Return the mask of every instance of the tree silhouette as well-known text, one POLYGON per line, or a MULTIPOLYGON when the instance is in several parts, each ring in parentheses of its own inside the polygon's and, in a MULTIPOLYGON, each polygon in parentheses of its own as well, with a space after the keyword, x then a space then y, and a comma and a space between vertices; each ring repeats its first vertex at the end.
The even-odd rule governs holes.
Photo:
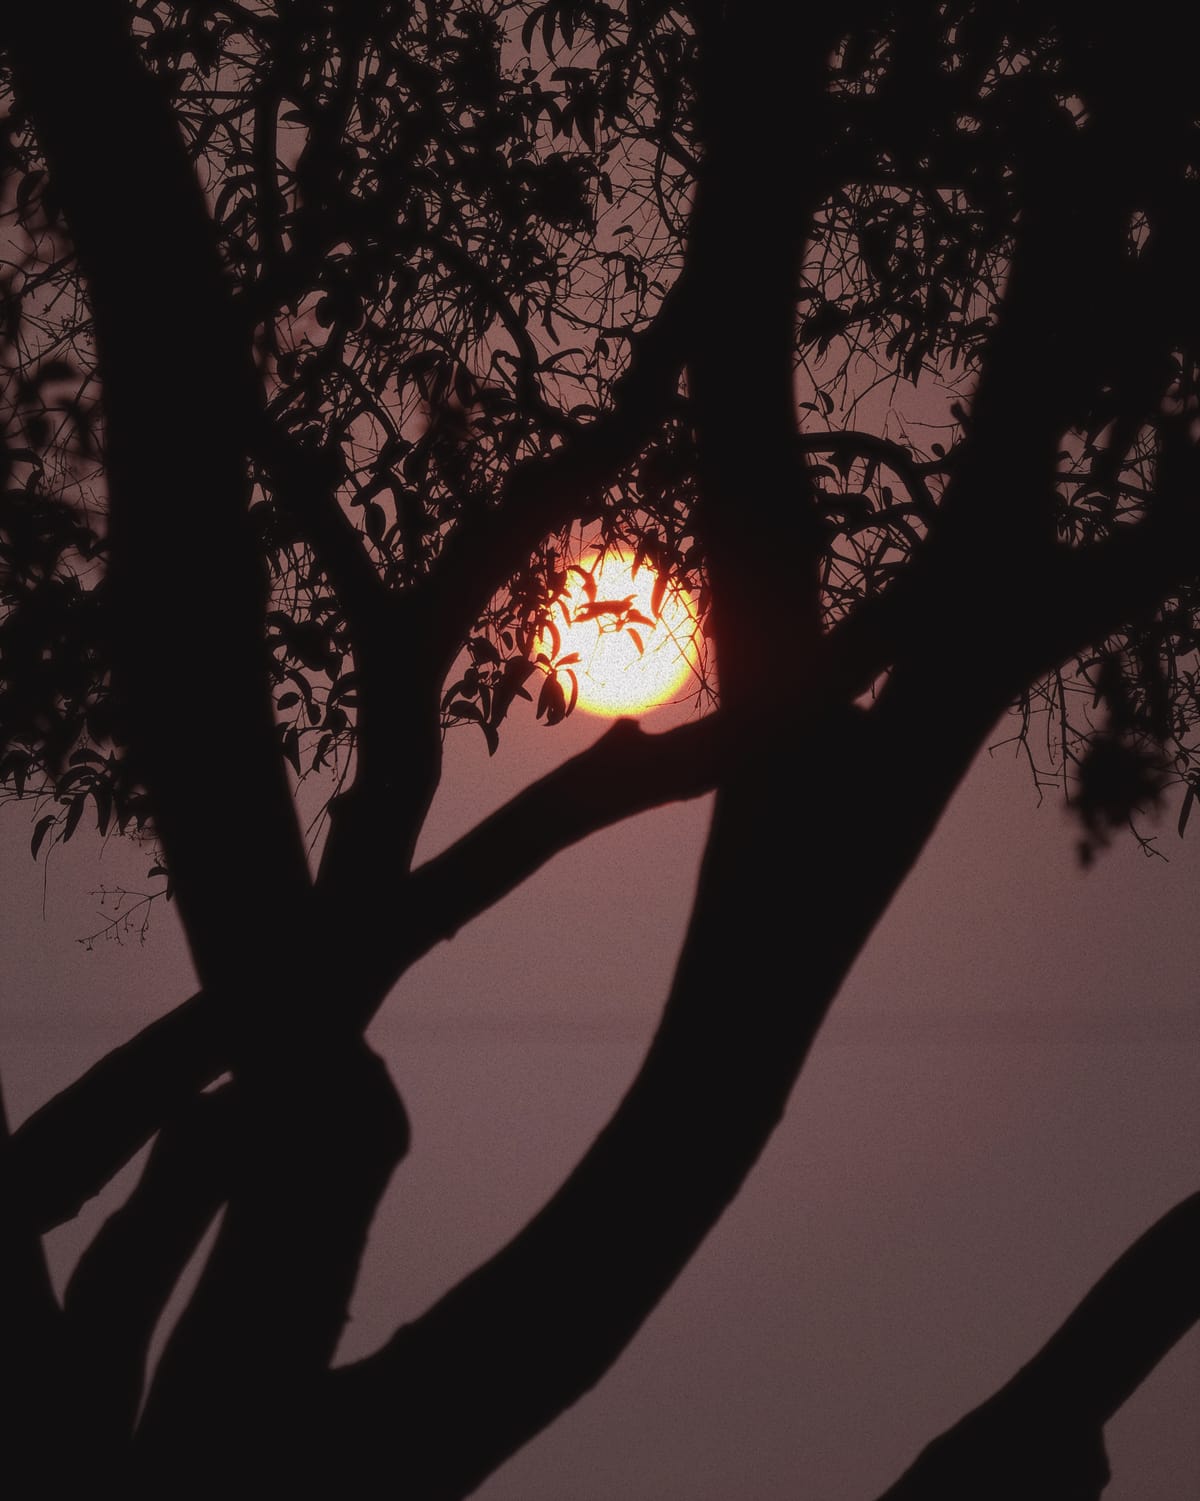
MULTIPOLYGON (((837 990, 999 715, 1019 703, 1077 809, 1085 858, 1150 803, 1178 794, 1184 823, 1196 789, 1198 203, 1196 19, 1152 0, 1118 22, 1076 3, 841 8, 425 0, 42 1, 4 13, 2 354, 6 370, 0 774, 37 806, 33 854, 88 821, 155 835, 202 988, 32 1116, 4 1146, 5 1476, 17 1495, 106 1480, 144 1495, 300 1493, 462 1496, 602 1377, 734 1196, 767 1141, 837 990), (362 1031, 414 962, 571 843, 634 812, 716 789, 715 809, 688 933, 658 1032, 636 1080, 579 1166, 518 1236, 367 1360, 330 1369, 375 1203, 408 1145, 405 1111, 362 1031), (434 859, 412 865, 450 726, 496 741, 526 698, 553 724, 570 710, 570 663, 539 646, 581 539, 617 546, 698 593, 707 644, 701 718, 656 736, 625 720, 434 859), (142 1178, 85 1253, 60 1307, 47 1282, 39 1241, 154 1138, 142 1178), (181 1271, 223 1205, 212 1253, 143 1399, 146 1346, 181 1271), (329 827, 311 875, 292 783, 325 776, 329 827)), ((1101 1426, 1193 1319, 1199 1202, 1192 1198, 1147 1232, 1009 1386, 929 1449, 888 1496, 1098 1496, 1106 1478, 1101 1426)))

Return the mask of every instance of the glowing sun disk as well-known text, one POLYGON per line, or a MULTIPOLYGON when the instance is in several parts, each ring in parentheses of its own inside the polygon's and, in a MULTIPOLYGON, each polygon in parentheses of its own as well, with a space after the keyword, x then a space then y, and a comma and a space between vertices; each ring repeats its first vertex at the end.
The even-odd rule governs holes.
POLYGON ((538 650, 554 663, 569 699, 571 693, 568 671, 578 683, 578 708, 602 717, 644 713, 676 698, 696 672, 698 660, 698 621, 687 592, 661 580, 645 562, 634 572, 633 554, 611 550, 591 563, 574 565, 569 572, 567 587, 553 608, 552 625, 539 636, 538 650))

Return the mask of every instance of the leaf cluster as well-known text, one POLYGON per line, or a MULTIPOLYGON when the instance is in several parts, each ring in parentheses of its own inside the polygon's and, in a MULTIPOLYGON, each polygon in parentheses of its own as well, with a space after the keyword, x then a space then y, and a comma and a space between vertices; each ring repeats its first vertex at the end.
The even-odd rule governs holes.
MULTIPOLYGON (((282 747, 297 773, 346 768, 358 710, 352 600, 325 543, 346 528, 390 596, 433 597, 458 542, 495 513, 510 474, 552 456, 611 409, 639 337, 679 275, 697 170, 697 60, 691 17, 683 6, 473 2, 323 4, 321 0, 132 6, 133 27, 143 57, 170 92, 261 378, 266 436, 249 455, 253 516, 272 580, 269 649, 282 747)), ((795 322, 803 442, 826 528, 821 566, 824 606, 830 624, 887 590, 934 529, 965 433, 967 404, 1011 274, 1016 235, 1058 183, 1101 207, 1063 211, 1104 252, 1064 250, 1061 270, 1097 297, 1090 317, 1064 315, 1044 297, 1037 316, 1061 323, 1061 344, 1074 375, 1051 503, 1055 533, 1072 547, 1095 546, 1144 514, 1167 426, 1195 408, 1195 294, 1180 306, 1182 268, 1158 250, 1181 204, 1196 207, 1191 86, 1140 111, 1114 98, 1113 73, 1074 6, 856 7, 829 62, 828 83, 813 141, 805 143, 822 201, 808 236, 795 322)), ((86 299, 37 145, 17 112, 8 111, 3 138, 1 353, 9 376, 3 417, 17 477, 0 520, 5 542, 3 767, 15 791, 67 793, 61 779, 73 750, 98 755, 104 791, 124 822, 137 816, 137 786, 123 771, 120 732, 104 673, 102 426, 86 299)), ((692 526, 696 457, 681 383, 675 407, 613 482, 567 506, 522 562, 492 582, 441 696, 445 726, 473 722, 491 746, 536 672, 557 686, 559 663, 539 668, 534 644, 585 541, 618 543, 707 596, 703 548, 692 526)), ((1090 696, 1094 662, 1121 666, 1122 693, 1147 704, 1147 661, 1171 712, 1146 714, 1159 763, 1195 775, 1195 598, 1180 595, 1038 686, 1025 698, 1026 725, 1047 728, 1036 767, 1069 783, 1098 732, 1079 702, 1090 696)), ((557 721, 570 707, 556 686, 542 687, 541 713, 557 721)), ((748 210, 745 261, 730 277, 753 276, 755 225, 748 210)))

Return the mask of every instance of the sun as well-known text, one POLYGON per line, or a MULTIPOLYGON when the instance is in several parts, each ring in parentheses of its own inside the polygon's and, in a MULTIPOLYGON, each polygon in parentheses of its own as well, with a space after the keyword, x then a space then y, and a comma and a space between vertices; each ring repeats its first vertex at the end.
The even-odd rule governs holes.
POLYGON ((697 614, 687 591, 661 577, 645 561, 635 568, 634 554, 613 548, 589 562, 573 565, 568 571, 566 588, 553 607, 552 619, 539 636, 537 650, 544 670, 556 672, 568 701, 577 693, 576 707, 598 716, 640 715, 674 700, 697 675, 699 659, 699 628, 697 614))

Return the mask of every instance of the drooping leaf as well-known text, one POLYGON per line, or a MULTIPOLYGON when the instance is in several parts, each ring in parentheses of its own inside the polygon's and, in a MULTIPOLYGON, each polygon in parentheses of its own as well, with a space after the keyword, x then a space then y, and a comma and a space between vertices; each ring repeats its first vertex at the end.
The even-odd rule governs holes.
POLYGON ((36 823, 31 840, 31 854, 35 861, 47 834, 56 821, 57 815, 52 813, 43 816, 36 823))
POLYGON ((69 806, 61 838, 63 843, 68 842, 73 835, 80 821, 86 803, 87 793, 81 793, 74 798, 69 806))
POLYGON ((1194 783, 1189 783, 1187 787, 1180 811, 1177 827, 1178 837, 1183 838, 1196 795, 1196 788, 1194 783))

